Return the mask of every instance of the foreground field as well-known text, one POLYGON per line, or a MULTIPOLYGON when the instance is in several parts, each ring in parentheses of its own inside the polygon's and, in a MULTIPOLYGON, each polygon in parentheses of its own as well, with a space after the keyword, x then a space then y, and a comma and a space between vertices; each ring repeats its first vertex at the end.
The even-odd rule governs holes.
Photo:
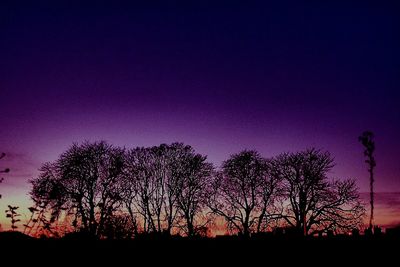
POLYGON ((381 236, 368 238, 364 236, 356 237, 304 238, 271 237, 267 238, 240 239, 236 237, 230 237, 207 239, 188 239, 184 238, 123 240, 34 239, 20 238, 0 238, 0 245, 3 253, 17 262, 37 262, 38 260, 46 262, 68 263, 74 265, 78 263, 98 263, 127 264, 134 265, 140 262, 149 265, 167 265, 188 266, 216 264, 223 266, 233 264, 267 266, 274 264, 320 266, 330 265, 367 264, 376 263, 380 266, 397 266, 399 259, 399 251, 400 239, 396 237, 381 236))

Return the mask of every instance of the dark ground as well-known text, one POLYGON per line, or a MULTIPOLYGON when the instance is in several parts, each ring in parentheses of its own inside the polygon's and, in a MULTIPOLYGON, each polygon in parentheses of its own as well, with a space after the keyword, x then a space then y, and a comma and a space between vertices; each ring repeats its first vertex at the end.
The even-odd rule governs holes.
POLYGON ((378 236, 368 237, 362 236, 357 237, 305 238, 273 237, 255 238, 246 240, 233 237, 228 237, 212 239, 198 239, 192 240, 183 238, 169 239, 112 240, 46 239, 31 239, 21 235, 7 236, 3 234, 0 238, 1 255, 6 255, 2 258, 13 259, 15 263, 42 263, 75 265, 100 263, 108 265, 147 266, 159 265, 172 266, 221 265, 262 266, 283 265, 312 266, 353 265, 358 266, 375 264, 379 266, 398 266, 400 259, 400 238, 396 237, 378 236))

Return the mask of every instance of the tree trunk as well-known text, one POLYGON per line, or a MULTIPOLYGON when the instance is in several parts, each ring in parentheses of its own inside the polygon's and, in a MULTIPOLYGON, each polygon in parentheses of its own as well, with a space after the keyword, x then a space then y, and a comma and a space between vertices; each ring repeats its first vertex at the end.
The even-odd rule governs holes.
MULTIPOLYGON (((369 227, 372 231, 373 226, 374 214, 374 191, 373 187, 374 179, 373 170, 373 166, 372 163, 369 170, 370 174, 370 216, 369 227)), ((370 159, 370 162, 372 162, 372 159, 370 159)))

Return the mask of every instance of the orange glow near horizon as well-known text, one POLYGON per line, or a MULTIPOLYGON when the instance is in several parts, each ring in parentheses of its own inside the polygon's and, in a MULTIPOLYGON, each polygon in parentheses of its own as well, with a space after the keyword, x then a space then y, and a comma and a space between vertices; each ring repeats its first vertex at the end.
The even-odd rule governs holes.
MULTIPOLYGON (((376 193, 375 198, 376 202, 375 211, 375 225, 383 228, 384 229, 400 225, 400 193, 376 193)), ((18 211, 21 215, 20 220, 22 221, 17 224, 18 228, 17 230, 22 232, 24 228, 23 225, 29 218, 29 213, 28 208, 33 204, 28 197, 22 198, 17 194, 6 198, 10 200, 10 204, 20 207, 18 211)), ((223 218, 217 218, 211 228, 211 236, 221 235, 225 235, 228 233, 223 218)), ((1 200, 0 203, 0 208, 2 212, 0 215, 0 220, 1 230, 6 231, 10 230, 10 222, 5 216, 5 211, 8 204, 1 200)), ((362 193, 361 196, 367 210, 367 214, 368 215, 368 193, 362 193)), ((368 217, 366 216, 364 220, 366 226, 368 223, 368 217)), ((13 191, 16 193, 19 191, 13 191)))

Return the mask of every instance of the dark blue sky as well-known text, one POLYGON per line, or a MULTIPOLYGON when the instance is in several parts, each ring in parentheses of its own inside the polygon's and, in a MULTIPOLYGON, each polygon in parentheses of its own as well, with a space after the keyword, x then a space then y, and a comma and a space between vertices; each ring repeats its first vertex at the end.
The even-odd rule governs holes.
POLYGON ((16 1, 1 1, 0 6, 0 109, 1 130, 0 148, 9 154, 7 163, 14 170, 2 186, 14 194, 25 195, 27 188, 26 181, 34 175, 42 162, 53 160, 73 142, 103 139, 115 144, 129 147, 181 141, 192 145, 217 165, 231 154, 245 148, 258 149, 265 157, 313 146, 331 151, 338 163, 331 177, 355 177, 361 190, 368 190, 368 178, 357 136, 368 128, 376 133, 377 151, 377 191, 400 191, 399 137, 400 31, 400 5, 387 1, 314 1, 274 4, 259 2, 246 3, 205 1, 168 4, 130 4, 126 1, 95 2, 84 4, 74 1, 70 3, 35 1, 29 4, 16 1))

